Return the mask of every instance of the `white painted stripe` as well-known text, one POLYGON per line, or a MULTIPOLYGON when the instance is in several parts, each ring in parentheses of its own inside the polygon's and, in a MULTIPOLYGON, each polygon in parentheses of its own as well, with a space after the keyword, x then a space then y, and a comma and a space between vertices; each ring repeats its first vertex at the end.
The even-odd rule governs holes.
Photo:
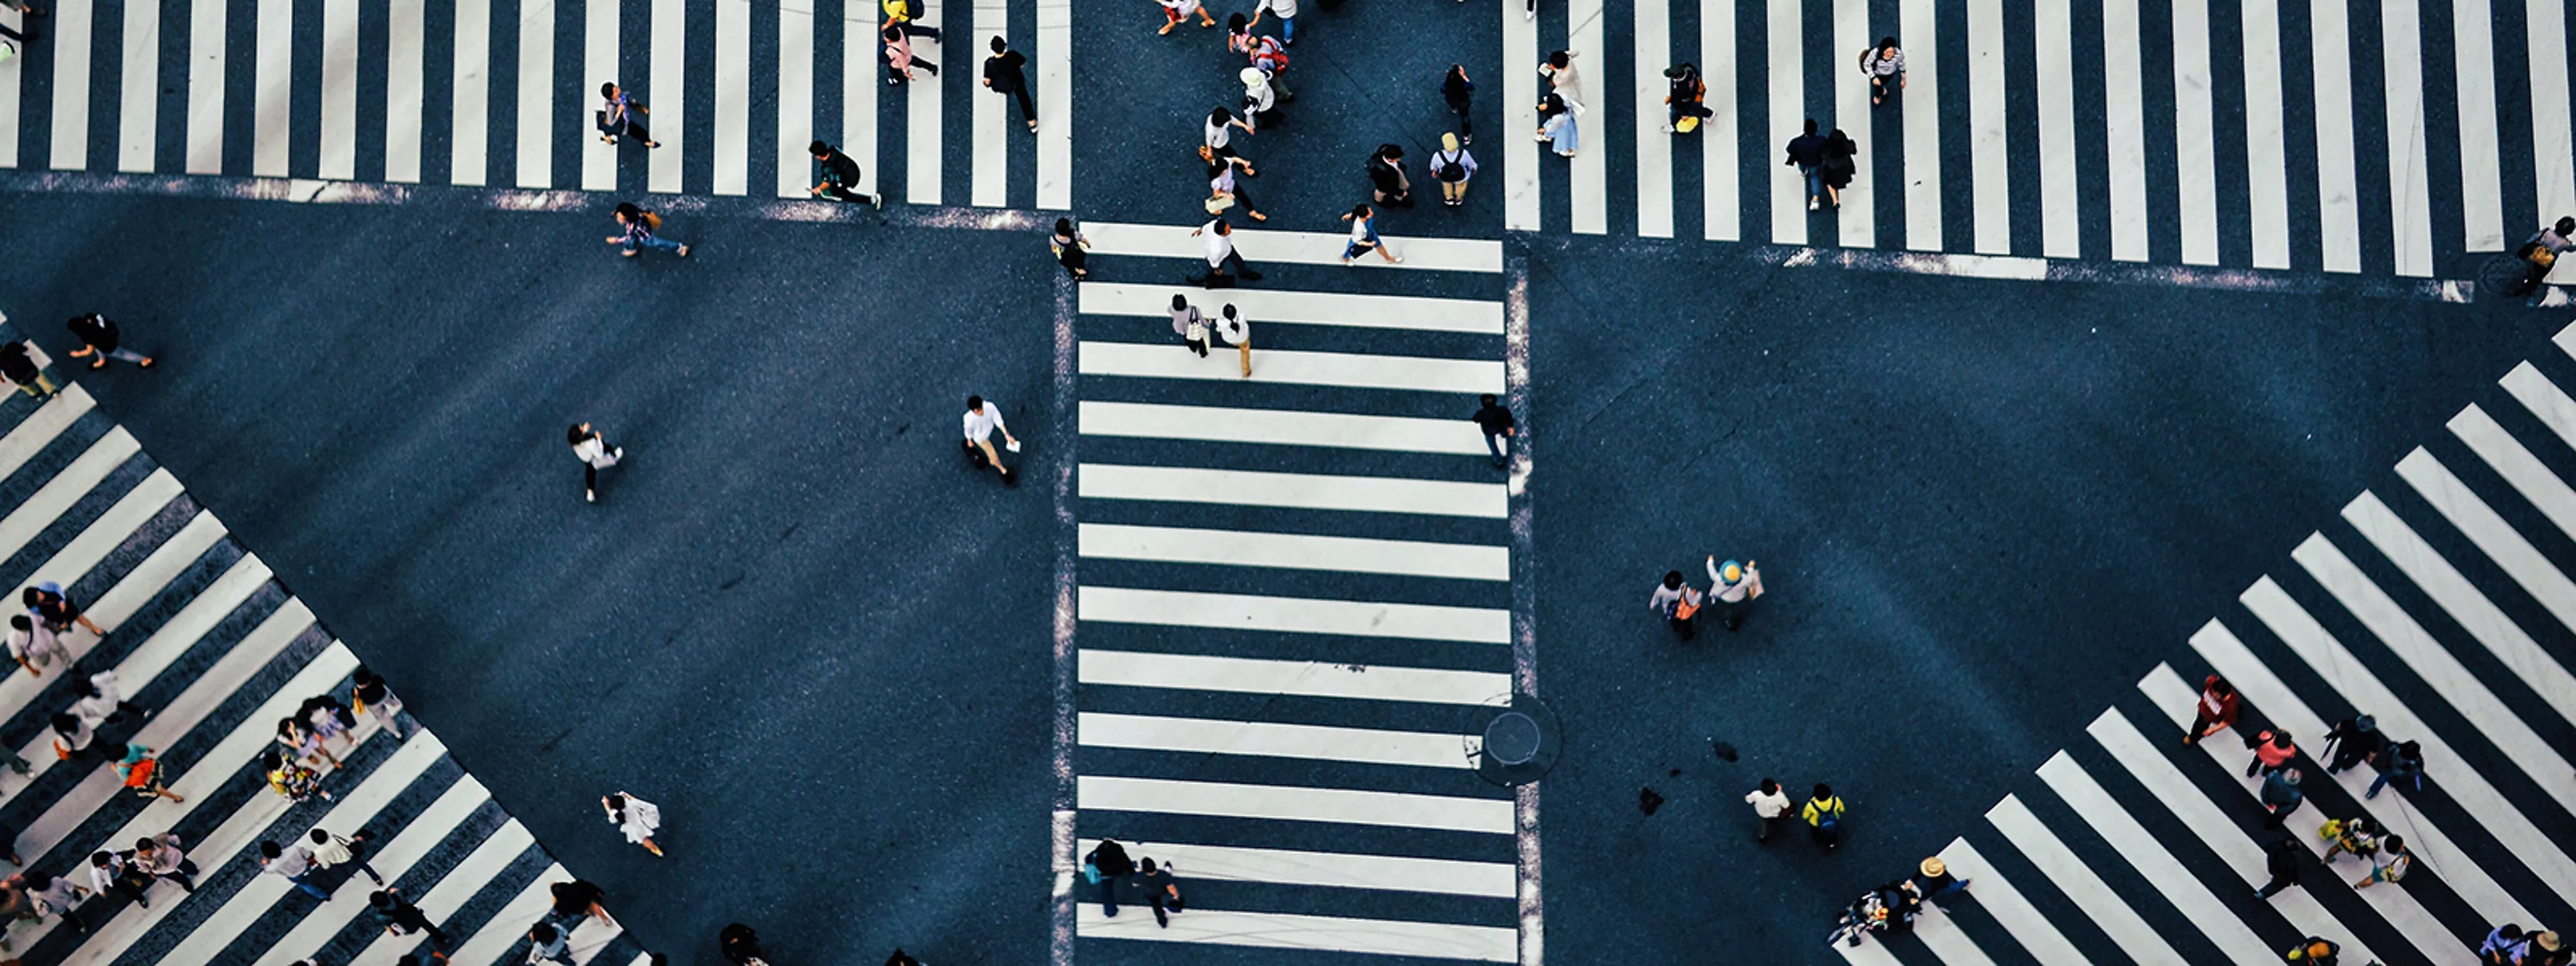
POLYGON ((1509 547, 1319 535, 1087 523, 1078 527, 1079 556, 1090 558, 1349 572, 1504 582, 1510 579, 1509 547))
MULTIPOLYGON (((906 92, 906 199, 915 204, 941 204, 944 166, 942 89, 944 82, 931 76, 928 71, 918 70, 919 79, 901 85, 906 92)), ((918 58, 936 65, 941 61, 942 43, 919 37, 911 38, 918 58)), ((942 4, 937 0, 920 0, 921 13, 916 22, 926 27, 942 27, 942 4)), ((879 72, 884 70, 881 52, 879 72)))
POLYGON ((1951 918, 1936 905, 1926 904, 1914 931, 1917 938, 1940 959, 1945 966, 1995 966, 1995 964, 1951 918))
POLYGON ((2243 55, 2252 264, 2257 269, 2289 269, 2290 255, 2286 145, 2288 135, 2285 114, 2278 7, 2275 3, 2246 3, 2241 6, 2245 57, 2243 55))
MULTIPOLYGON (((399 748, 353 790, 344 790, 335 805, 312 826, 344 837, 360 829, 442 757, 446 749, 433 737, 421 734, 399 748)), ((213 913, 189 930, 184 941, 158 958, 158 966, 201 966, 212 961, 294 886, 280 875, 256 875, 232 894, 213 913)), ((96 962, 111 962, 163 916, 182 904, 170 901, 151 908, 129 907, 80 948, 74 957, 96 962)), ((292 826, 278 830, 277 838, 304 836, 292 826)), ((266 805, 275 796, 256 796, 253 804, 266 805)), ((363 872, 351 877, 364 881, 363 872)))
POLYGON ((1271 757, 1446 769, 1474 769, 1461 735, 1285 724, 1082 712, 1078 717, 1078 741, 1082 746, 1139 749, 1182 753, 1271 757))
POLYGON ((2462 211, 2466 252, 2501 251, 2507 246, 2503 219, 2492 14, 2489 0, 2451 0, 2455 67, 2454 108, 2459 130, 2458 146, 2462 183, 2461 193, 2454 200, 2462 211))
POLYGON ((421 180, 421 164, 425 71, 425 0, 389 0, 385 168, 385 181, 414 184, 421 180))
POLYGON ((10 599, 38 583, 50 581, 72 586, 184 492, 181 486, 166 468, 157 468, 39 566, 28 577, 10 599))
POLYGON ((1317 634, 1495 644, 1510 644, 1510 611, 1501 609, 1240 594, 1209 593, 1084 585, 1077 590, 1077 620, 1279 633, 1317 634))
POLYGON ((2172 15, 2177 133, 2177 167, 2182 261, 2186 264, 2219 265, 2217 186, 2208 0, 2174 0, 2172 15))
MULTIPOLYGON (((647 190, 656 193, 678 193, 684 189, 683 164, 689 117, 686 108, 685 82, 687 58, 685 0, 653 0, 650 28, 649 81, 655 99, 649 102, 648 127, 662 147, 648 152, 647 190)), ((862 4, 874 10, 874 4, 862 4)))
POLYGON ((479 186, 488 183, 488 141, 490 88, 491 0, 454 0, 455 30, 453 84, 450 102, 451 116, 447 129, 451 142, 451 184, 479 186))
MULTIPOLYGON (((0 167, 15 168, 19 165, 20 119, 20 106, 23 83, 24 58, 14 57, 0 64, 0 167)), ((13 7, 0 8, 0 22, 15 30, 23 26, 24 16, 13 7)), ((223 0, 198 0, 199 4, 219 3, 223 0)))
POLYGON ((96 0, 66 0, 55 5, 50 15, 52 35, 43 39, 54 58, 51 81, 53 88, 50 152, 50 167, 59 170, 82 170, 88 167, 92 34, 96 0))
POLYGON ((1013 97, 981 87, 981 59, 988 50, 986 37, 999 37, 1008 40, 1008 6, 1005 0, 969 0, 968 55, 976 61, 977 88, 970 96, 971 154, 970 159, 970 204, 979 207, 1007 207, 1009 139, 1012 130, 1020 126, 1013 97))
POLYGON ((1543 222, 1539 166, 1542 155, 1538 143, 1518 132, 1537 130, 1536 107, 1540 100, 1538 67, 1538 34, 1534 21, 1523 19, 1523 12, 1508 2, 1494 4, 1501 22, 1502 60, 1502 131, 1498 133, 1502 144, 1506 231, 1539 231, 1543 222))
POLYGON ((2185 966, 2185 960, 2115 892, 2014 796, 2009 795, 1986 813, 1987 820, 2134 961, 2144 966, 2185 966))
POLYGON ((346 181, 354 179, 357 127, 359 16, 358 0, 324 0, 324 29, 320 105, 318 178, 346 181))
POLYGON ((2513 580, 2570 629, 2576 629, 2576 586, 2553 563, 2420 446, 2399 462, 2396 470, 2422 497, 2501 567, 2513 580))
POLYGON ((1072 0, 1038 0, 1036 7, 1034 66, 1036 70, 1034 98, 1041 124, 1036 139, 1036 203, 1041 210, 1058 211, 1071 209, 1072 146, 1071 119, 1072 64, 1071 51, 1072 0))
MULTIPOLYGON (((2572 130, 2569 77, 2566 67, 2569 58, 2567 14, 2565 0, 2526 0, 2526 28, 2536 180, 2537 224, 2548 224, 2576 209, 2576 130, 2572 130)), ((2555 282, 2571 278, 2568 265, 2561 265, 2550 276, 2555 282)))
POLYGON ((1923 107, 1904 111, 1904 176, 1906 184, 1907 248, 1918 251, 1939 251, 1944 248, 1941 188, 1942 179, 1940 129, 1942 115, 1938 91, 1939 59, 1934 0, 1902 0, 1900 7, 1900 33, 1907 62, 1906 88, 1900 96, 1909 104, 1923 107))
POLYGON ((2447 423, 2447 428, 2568 536, 2576 538, 2576 492, 2479 407, 2472 403, 2447 423))
POLYGON ((2035 57, 2037 65, 2037 103, 2044 253, 2049 258, 2079 258, 2080 253, 2077 159, 2073 98, 2074 91, 2072 25, 2068 0, 2035 0, 2035 57))
POLYGON ((1972 880, 1976 903, 2040 963, 2085 964, 2089 962, 2035 906, 1964 838, 1955 839, 1938 853, 1952 873, 1964 880, 1972 880))
MULTIPOLYGON (((621 0, 585 0, 583 70, 580 90, 595 92, 600 84, 619 80, 621 0)), ((581 187, 586 191, 613 191, 616 187, 617 156, 621 148, 603 141, 597 130, 589 130, 581 139, 581 187)), ((592 118, 594 113, 583 113, 581 117, 592 118)))
MULTIPOLYGON (((1834 98, 1834 126, 1844 131, 1856 144, 1853 160, 1857 172, 1851 184, 1840 190, 1841 206, 1837 211, 1840 248, 1870 248, 1878 245, 1875 227, 1875 174, 1872 157, 1875 144, 1868 78, 1856 72, 1836 71, 1831 73, 1834 98)), ((1870 31, 1868 0, 1833 0, 1834 49, 1858 52, 1872 47, 1880 35, 1870 31)))
MULTIPOLYGON (((2572 399, 2526 360, 2518 365, 2499 382, 2538 419, 2570 447, 2576 447, 2576 399, 2572 399)), ((0 439, 0 451, 6 451, 6 441, 0 439)))
POLYGON ((546 914, 552 903, 550 885, 572 878, 559 864, 550 864, 498 910, 455 951, 452 960, 468 963, 492 963, 506 957, 523 960, 531 942, 526 936, 530 926, 546 914))
MULTIPOLYGON (((1322 952, 1411 956, 1504 963, 1515 962, 1518 939, 1515 929, 1507 928, 1393 920, 1371 920, 1277 913, 1216 910, 1193 906, 1186 915, 1172 917, 1170 928, 1158 928, 1150 915, 1107 918, 1095 903, 1078 906, 1076 926, 1079 937, 1307 950, 1322 952)), ((1506 21, 1518 21, 1517 7, 1505 2, 1506 21)))
POLYGON ((1087 435, 1196 440, 1462 455, 1488 454, 1481 433, 1473 423, 1462 419, 1434 419, 1280 410, 1186 406, 1082 400, 1078 409, 1078 432, 1087 435))
MULTIPOLYGON (((517 819, 511 819, 485 839, 469 855, 437 880, 434 886, 416 900, 416 904, 433 923, 447 919, 536 843, 517 819)), ((425 931, 403 936, 380 935, 349 961, 352 966, 390 966, 398 957, 427 939, 425 931)))
POLYGON ((1673 63, 1669 0, 1635 0, 1632 25, 1635 57, 1633 73, 1634 125, 1637 175, 1637 233, 1640 237, 1669 238, 1674 236, 1674 192, 1672 162, 1673 134, 1666 131, 1670 115, 1662 104, 1666 93, 1660 66, 1673 63))
POLYGON ((877 57, 879 5, 871 3, 850 3, 844 5, 843 78, 843 134, 838 146, 861 166, 859 191, 873 195, 878 191, 879 139, 878 128, 881 64, 877 57))
POLYGON ((1112 686, 1453 705, 1481 706, 1508 698, 1513 683, 1507 673, 1309 661, 1274 660, 1085 649, 1078 654, 1078 679, 1083 685, 1112 686))
POLYGON ((1498 301, 1395 295, 1376 295, 1255 289, 1241 289, 1219 293, 1183 286, 1113 282, 1084 282, 1078 287, 1080 314, 1167 318, 1172 295, 1184 295, 1211 317, 1219 315, 1219 305, 1233 305, 1253 323, 1284 323, 1504 335, 1503 305, 1498 301))
POLYGON ((292 128, 291 98, 293 82, 293 0, 258 0, 256 16, 256 32, 253 152, 252 174, 261 177, 289 177, 290 143, 292 128))
POLYGON ((1252 384, 1311 385, 1466 394, 1501 393, 1504 389, 1504 365, 1500 360, 1454 359, 1281 350, 1259 350, 1253 374, 1248 378, 1222 357, 1199 357, 1178 343, 1150 344, 1084 341, 1078 345, 1078 370, 1081 375, 1174 379, 1219 380, 1252 384))
MULTIPOLYGON (((1458 895, 1510 899, 1517 894, 1516 866, 1505 862, 1479 862, 1348 853, 1328 853, 1141 841, 1127 843, 1132 854, 1150 856, 1166 867, 1193 880, 1253 882, 1299 886, 1458 895)), ((1087 854, 1100 843, 1096 838, 1079 840, 1078 853, 1087 854)))
POLYGON ((1865 939, 1862 945, 1854 946, 1843 943, 1832 944, 1830 948, 1841 956, 1842 960, 1850 966, 1902 966, 1901 962, 1882 944, 1865 939))
MULTIPOLYGON (((1190 259, 1204 263, 1203 238, 1192 235, 1201 225, 1153 225, 1089 221, 1083 231, 1093 242, 1094 255, 1128 255, 1190 259)), ((1370 269, 1427 270, 1499 273, 1502 269, 1501 244, 1491 239, 1433 238, 1384 235, 1382 240, 1407 260, 1401 265, 1370 263, 1370 269)), ((1338 265, 1348 242, 1347 232, 1314 232, 1250 229, 1235 225, 1229 235, 1246 260, 1254 264, 1338 265)))
POLYGON ((1502 482, 1476 483, 1396 478, 1084 463, 1079 467, 1079 495, 1086 498, 1143 500, 1338 511, 1404 513, 1501 519, 1507 515, 1508 493, 1502 482))
POLYGON ((779 63, 775 187, 779 197, 804 198, 810 183, 805 180, 812 159, 806 148, 815 137, 812 99, 814 58, 813 9, 792 4, 779 5, 779 63))
MULTIPOLYGON (((2467 966, 2472 961, 2465 947, 2409 893, 2402 889, 2354 890, 2431 962, 2467 966)), ((2139 687, 2178 729, 2194 724, 2198 691, 2168 665, 2161 664, 2138 683, 2139 687)), ((2258 802, 2262 779, 2240 775, 2241 743, 2221 739, 2236 736, 2232 729, 2197 743, 2204 755, 2238 783, 2248 798, 2258 802)), ((2291 840, 2304 843, 2311 855, 2323 859, 2328 843, 2311 835, 2292 835, 2291 840)), ((2230 838, 2217 830, 2233 829, 2233 821, 2213 826, 2194 826, 2194 832, 2223 841, 2230 838)), ((2179 792, 2190 785, 2179 780, 2172 787, 2177 798, 2207 802, 2179 792)), ((2254 859, 2234 864, 2249 869, 2264 865, 2258 851, 2254 859)), ((2298 901, 2285 892, 2275 905, 2286 905, 2298 901)), ((2303 902, 2296 916, 2310 917, 2303 902)), ((2308 898, 2305 885, 2295 893, 2308 898)), ((2310 934, 2326 934, 2305 926, 2310 934)), ((2147 786, 2165 793, 2152 781, 2147 786)), ((2351 773, 2358 778, 2363 770, 2355 769, 2351 773)), ((2177 770, 2168 781, 2181 778, 2177 770)))
MULTIPOLYGON (((369 854, 366 861, 390 882, 396 882, 490 798, 487 790, 469 775, 463 775, 387 842, 369 854)), ((362 875, 351 877, 334 895, 334 902, 316 907, 283 936, 266 948, 251 966, 288 966, 317 952, 368 907, 365 897, 377 887, 362 875)))
MULTIPOLYGON (((2576 677, 2572 675, 2372 493, 2366 491, 2344 508, 2342 516, 2496 658, 2539 695, 2576 694, 2576 677)), ((2446 651, 2424 638, 2411 638, 2405 643, 2412 648, 2432 647, 2425 659, 2431 667, 2418 669, 2429 678, 2436 672, 2448 675, 2468 674, 2446 651)), ((2576 723, 2576 710, 2558 702, 2546 702, 2562 717, 2576 723)), ((2422 633, 2408 621, 2394 629, 2422 633)), ((2484 692, 2472 676, 2471 684, 2484 692)))
POLYGON ((556 114, 552 100, 554 81, 555 0, 523 0, 519 3, 515 172, 517 187, 542 189, 553 187, 553 121, 556 114))
POLYGON ((1509 835, 1513 830, 1513 803, 1508 799, 1473 798, 1330 788, 1189 781, 1085 775, 1078 778, 1077 793, 1080 809, 1165 814, 1195 815, 1276 821, 1348 824, 1509 835))
POLYGON ((2360 237, 2358 184, 2354 140, 2348 12, 2345 0, 2311 0, 2311 60, 2313 67, 2314 113, 2321 216, 2317 228, 2322 241, 2324 270, 2331 272, 2359 272, 2359 249, 2349 241, 2360 237))
MULTIPOLYGON (((2470 814, 2477 816, 2482 828, 2544 879, 2570 864, 2527 818, 2459 757, 2341 644, 2267 576, 2240 595, 2240 602, 2324 678, 2352 707, 2369 709, 2385 732, 2421 742, 2428 763, 2424 775, 2438 784, 2470 814)), ((2445 869, 2445 882, 2482 915, 2502 922, 2528 913, 2445 838, 2403 805, 2402 797, 2382 807, 2380 798, 2362 801, 2391 830, 2399 830, 2434 867, 2445 869)), ((2222 669, 2245 697, 2252 699, 2274 720, 2295 728, 2275 707, 2240 682, 2236 673, 2222 669)), ((2363 784, 2364 777, 2355 769, 2348 784, 2363 784)))
POLYGON ((121 66, 118 170, 125 172, 149 172, 154 169, 158 128, 160 37, 160 3, 127 3, 124 9, 121 66))
POLYGON ((2009 173, 2011 153, 2005 89, 2005 31, 2000 0, 1967 0, 1972 181, 1975 222, 1974 250, 1981 254, 2004 255, 2011 254, 2009 173))
POLYGON ((1700 0, 1701 51, 1698 62, 1707 88, 1702 105, 1713 113, 1702 123, 1702 176, 1704 237, 1709 241, 1740 241, 1742 231, 1739 174, 1741 148, 1736 69, 1737 61, 1736 0, 1700 0))
MULTIPOLYGON (((2147 261, 2150 256, 2146 170, 2146 137, 2141 73, 2133 70, 2106 70, 2106 131, 2110 193, 2109 202, 2113 259, 2123 261, 2147 261)), ((2140 59, 2140 19, 2137 0, 2106 0, 2103 10, 2104 64, 2137 64, 2140 59)))
MULTIPOLYGON (((1611 126, 1606 111, 1579 116, 1584 149, 1567 161, 1571 230, 1579 234, 1605 234, 1608 225, 1605 160, 1611 126)), ((1578 56, 1577 69, 1588 77, 1581 93, 1595 100, 1587 108, 1606 108, 1609 101, 1609 75, 1602 0, 1566 0, 1569 22, 1568 50, 1578 56)), ((1639 70, 1660 70, 1641 66, 1639 70)))
MULTIPOLYGON (((165 589, 169 583, 227 535, 223 526, 208 512, 200 510, 179 531, 168 538, 87 608, 88 617, 113 631, 165 589)), ((265 580, 269 573, 247 555, 233 567, 242 567, 245 561, 265 580)), ((215 593, 210 588, 199 596, 215 593)))
MULTIPOLYGON (((1801 135, 1805 118, 1803 50, 1805 38, 1801 0, 1768 0, 1767 13, 1769 119, 1771 127, 1767 157, 1780 158, 1789 141, 1801 135)), ((1785 164, 1765 164, 1771 172, 1771 236, 1774 243, 1804 245, 1808 240, 1805 180, 1798 168, 1785 164)))
MULTIPOLYGON (((2265 963, 2270 950, 2125 809, 2064 751, 2059 751, 2038 769, 2039 776, 2136 871, 2235 963, 2265 963)), ((2356 950, 2356 959, 2369 959, 2356 950)))
POLYGON ((0 560, 7 559, 23 549, 108 476, 139 451, 139 444, 119 425, 94 442, 79 456, 5 517, 0 517, 0 560))
POLYGON ((76 383, 66 387, 13 427, 0 440, 0 481, 13 475, 55 440, 81 416, 94 408, 94 400, 83 387, 76 383))
MULTIPOLYGON (((2259 887, 2269 881, 2265 851, 2237 828, 2235 820, 2195 788, 2190 779, 2114 707, 2104 712, 2087 728, 2089 734, 2212 853, 2219 857, 2248 887, 2259 887)), ((2283 891, 2269 903, 2303 934, 2344 936, 2345 954, 2360 962, 2378 962, 2378 957, 2361 944, 2358 937, 2323 908, 2306 888, 2283 891)), ((2235 916, 2227 915, 2205 889, 2197 889, 2196 881, 2191 900, 2198 909, 2193 918, 2215 942, 2224 934, 2238 942, 2221 942, 2221 949, 2243 956, 2248 944, 2258 953, 2266 951, 2235 916)), ((2455 953, 2434 958, 2436 962, 2461 960, 2455 953)), ((2100 803, 2116 806, 2104 795, 2100 803)), ((2132 820, 2127 827, 2143 832, 2132 820)), ((2180 871, 2178 864, 2167 872, 2180 871)))
POLYGON ((713 192, 718 195, 745 195, 748 190, 750 87, 750 0, 719 0, 715 5, 715 54, 713 192))
POLYGON ((2401 276, 2430 277, 2434 274, 2431 205, 2427 160, 2419 10, 2415 0, 2382 0, 2382 47, 2386 96, 2388 166, 2395 273, 2401 276))
POLYGON ((2553 344, 2572 357, 2576 357, 2576 323, 2571 323, 2559 331, 2552 339, 2553 344))

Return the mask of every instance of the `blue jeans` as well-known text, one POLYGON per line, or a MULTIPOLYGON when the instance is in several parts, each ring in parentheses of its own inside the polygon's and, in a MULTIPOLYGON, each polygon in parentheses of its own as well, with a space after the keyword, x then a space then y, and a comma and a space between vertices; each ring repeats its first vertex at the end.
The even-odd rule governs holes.
POLYGON ((1279 17, 1281 25, 1281 35, 1283 43, 1293 43, 1294 35, 1294 18, 1285 16, 1279 17))
POLYGON ((2401 771, 2383 772, 2377 776, 2366 792, 2365 798, 2374 798, 2394 778, 2403 778, 2409 781, 2408 790, 2420 792, 2421 784, 2421 772, 2412 770, 2399 770, 2401 771))
POLYGON ((1497 434, 1487 434, 1484 439, 1497 467, 1507 465, 1508 459, 1504 446, 1500 441, 1508 437, 1497 434))
POLYGON ((1811 198, 1820 197, 1824 194, 1824 188, 1820 172, 1820 166, 1800 165, 1800 169, 1805 179, 1807 193, 1811 198))
POLYGON ((308 874, 288 877, 288 881, 294 884, 297 888, 319 900, 327 901, 331 898, 330 894, 307 881, 308 874))
POLYGON ((1116 889, 1122 877, 1105 875, 1098 882, 1101 901, 1105 915, 1116 916, 1119 907, 1117 900, 1116 889))
POLYGON ((623 251, 632 252, 637 250, 639 245, 644 248, 671 251, 675 251, 682 246, 679 242, 648 235, 639 237, 629 236, 623 247, 623 251))

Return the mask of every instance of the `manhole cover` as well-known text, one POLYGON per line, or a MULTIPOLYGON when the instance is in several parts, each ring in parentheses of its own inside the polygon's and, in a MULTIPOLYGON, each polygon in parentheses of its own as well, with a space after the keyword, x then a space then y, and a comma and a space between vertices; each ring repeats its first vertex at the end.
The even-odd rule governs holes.
POLYGON ((1507 711, 1493 718, 1484 730, 1483 750, 1486 755, 1503 765, 1514 766, 1525 764, 1538 755, 1542 741, 1541 728, 1532 717, 1519 711, 1507 711))

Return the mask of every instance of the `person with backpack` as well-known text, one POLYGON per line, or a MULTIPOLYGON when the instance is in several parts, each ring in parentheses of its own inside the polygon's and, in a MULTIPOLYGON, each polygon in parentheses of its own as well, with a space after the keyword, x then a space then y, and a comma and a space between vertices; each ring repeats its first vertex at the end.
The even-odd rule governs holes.
POLYGON ((2187 747, 2202 739, 2233 726, 2237 719, 2240 708, 2240 699, 2232 685, 2219 675, 2212 674, 2205 677, 2203 688, 2195 708, 2195 722, 2183 739, 2183 745, 2187 747))
POLYGON ((1364 169, 1372 184, 1373 200, 1377 203, 1409 208, 1414 205, 1409 177, 1403 162, 1403 150, 1399 145, 1388 143, 1380 145, 1365 163, 1364 169))
POLYGON ((883 193, 871 194, 856 190, 863 174, 857 162, 838 148, 820 140, 813 140, 808 147, 809 152, 816 160, 820 181, 809 189, 809 195, 828 200, 870 204, 873 208, 883 209, 883 193))
POLYGON ((2403 878, 2407 872, 2411 871, 2412 857, 2400 835, 2390 834, 2383 837, 2380 842, 2381 858, 2373 860, 2371 870, 2352 884, 2357 889, 2366 888, 2379 883, 2394 883, 2403 878))
POLYGON ((1444 133, 1441 140, 1442 148, 1433 155, 1429 167, 1441 188, 1444 204, 1453 207, 1463 206, 1468 186, 1477 171, 1477 165, 1471 154, 1463 148, 1460 134, 1444 133))
POLYGON ((2298 753, 2292 738, 2284 729, 2264 729, 2245 739, 2244 746, 2254 752, 2244 773, 2247 778, 2284 769, 2298 753))
POLYGON ((615 145, 620 143, 623 137, 632 137, 642 141, 648 149, 661 147, 659 142, 652 140, 638 113, 649 113, 648 109, 633 98, 613 81, 602 83, 600 90, 604 105, 594 118, 604 143, 615 145))
POLYGON ((887 24, 895 26, 908 36, 926 36, 935 42, 941 38, 941 29, 922 25, 916 21, 923 15, 922 0, 881 0, 881 7, 887 24))
POLYGON ((1099 886, 1099 894, 1105 916, 1114 917, 1118 914, 1117 885, 1135 874, 1136 867, 1121 844, 1114 840, 1104 839, 1084 859, 1084 873, 1089 880, 1099 886))
POLYGON ((95 312, 70 317, 66 324, 67 329, 82 343, 82 347, 68 353, 73 358, 96 356, 91 369, 105 369, 111 358, 132 362, 140 368, 153 368, 155 360, 132 349, 121 347, 121 335, 117 323, 95 312))
POLYGON ((686 257, 690 251, 690 246, 658 237, 661 218, 654 212, 642 209, 630 202, 620 202, 612 213, 622 229, 622 235, 607 237, 607 243, 622 245, 622 256, 632 258, 643 248, 674 251, 679 257, 686 257))
POLYGON ((1461 143, 1472 144, 1471 99, 1475 87, 1462 65, 1453 63, 1444 76, 1440 89, 1444 102, 1458 119, 1461 143))
POLYGON ((2274 837, 2265 847, 2267 870, 2270 875, 2269 881, 2257 890, 2258 898, 2266 899, 2290 887, 2300 885, 2299 877, 2300 867, 2298 860, 2299 849, 2288 835, 2274 837))
POLYGON ((1700 124, 1713 115, 1713 111, 1704 106, 1706 86, 1698 68, 1693 63, 1683 62, 1665 70, 1664 75, 1668 80, 1668 94, 1664 101, 1668 106, 1668 119, 1663 130, 1669 133, 1686 134, 1697 133, 1700 124))
POLYGON ((1895 92, 1888 87, 1889 78, 1894 78, 1895 88, 1900 90, 1906 86, 1905 60, 1893 37, 1886 37, 1860 55, 1860 69, 1869 79, 1872 89, 1872 106, 1879 106, 1895 92))
POLYGON ((1260 70, 1280 98, 1294 100, 1295 94, 1281 79, 1291 60, 1278 39, 1267 35, 1252 37, 1247 34, 1236 47, 1248 56, 1250 68, 1260 70))
POLYGON ((2331 775, 2361 763, 2378 754, 2386 743, 2386 737, 2375 728, 2375 720, 2372 715, 2362 714, 2335 723, 2327 735, 2326 748, 2330 757, 2325 769, 2331 775))
POLYGON ((2393 780, 2405 780, 2408 784, 2407 791, 2420 791, 2424 764, 2420 743, 2412 740, 2385 747, 2375 764, 2381 772, 2366 791, 2365 798, 2373 798, 2393 780))
POLYGON ((1027 61, 1023 55, 1010 49, 1005 39, 998 35, 990 38, 989 47, 993 54, 984 61, 982 72, 982 84, 1000 95, 1015 97, 1027 127, 1034 134, 1038 129, 1038 119, 1023 68, 1027 61))
POLYGON ((1845 812, 1845 805, 1828 784, 1818 783, 1813 786, 1811 798, 1801 809, 1800 818, 1809 825, 1812 840, 1829 849, 1837 847, 1839 843, 1839 822, 1845 812))
POLYGON ((2282 827, 2288 815, 2304 803, 2304 793, 2300 787, 2301 774, 2297 768, 2283 768, 2267 772, 2258 794, 2259 801, 2267 809, 2266 826, 2273 828, 2282 827))
POLYGON ((2311 935, 2300 940, 2299 944, 2284 952, 2284 962, 2301 966, 2338 966, 2339 945, 2321 937, 2311 935))
POLYGON ((2365 815, 2343 820, 2329 820, 2319 828, 2320 837, 2329 839, 2330 843, 2320 860, 2329 864, 2340 855, 2346 853, 2368 860, 2381 850, 2380 828, 2365 815))

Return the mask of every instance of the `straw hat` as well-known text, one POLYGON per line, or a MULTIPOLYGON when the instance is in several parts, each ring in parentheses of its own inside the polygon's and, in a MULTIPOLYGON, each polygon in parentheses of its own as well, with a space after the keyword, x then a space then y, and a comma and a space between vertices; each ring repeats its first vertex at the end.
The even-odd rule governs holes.
POLYGON ((1920 863, 1919 868, 1922 875, 1928 877, 1939 877, 1945 873, 1946 867, 1942 859, 1935 857, 1927 857, 1920 863))
POLYGON ((2559 934, 2554 931, 2543 931, 2536 936, 2536 942, 2544 950, 2552 952, 2560 951, 2562 946, 2559 934))

